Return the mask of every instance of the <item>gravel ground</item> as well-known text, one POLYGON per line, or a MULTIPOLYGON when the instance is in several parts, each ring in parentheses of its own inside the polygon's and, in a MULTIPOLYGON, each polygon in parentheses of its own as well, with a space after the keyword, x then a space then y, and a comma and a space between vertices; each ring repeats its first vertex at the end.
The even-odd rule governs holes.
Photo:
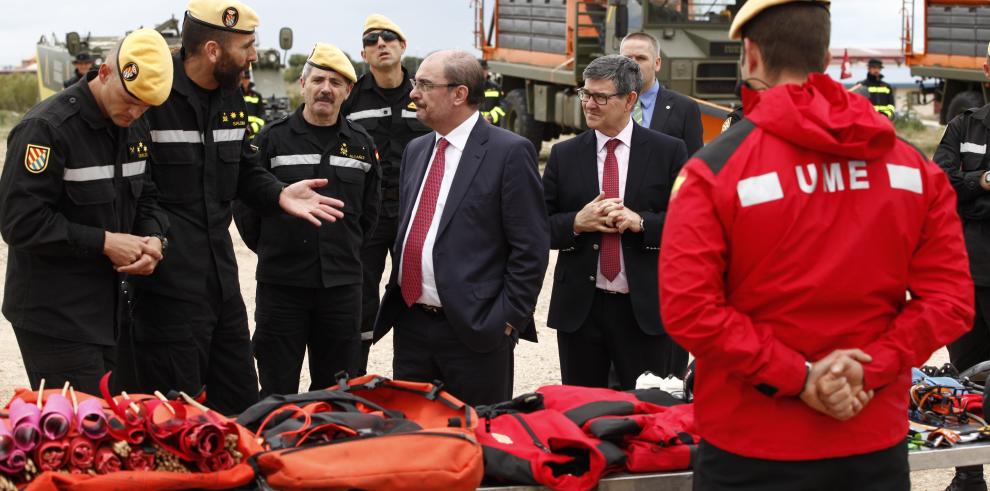
MULTIPOLYGON (((536 310, 536 322, 540 343, 521 342, 515 351, 515 374, 514 393, 519 394, 531 391, 543 385, 560 383, 560 377, 555 335, 553 331, 545 327, 556 254, 551 250, 550 263, 536 310)), ((28 386, 14 336, 8 321, 0 316, 0 401, 8 401, 15 388, 28 386)), ((253 321, 256 285, 255 277, 256 257, 242 242, 232 226, 232 232, 240 271, 241 289, 248 311, 252 332, 255 326, 253 321)), ((912 489, 922 491, 941 491, 952 478, 952 469, 912 472, 912 489)), ((391 377, 392 339, 390 334, 372 347, 369 364, 369 372, 391 377)), ((943 348, 933 355, 928 364, 940 365, 948 361, 947 353, 943 348)), ((7 245, 0 241, 0 269, 6 271, 7 245)), ((305 363, 299 386, 305 391, 309 384, 308 370, 305 363)), ((6 143, 4 138, 0 143, 0 161, 4 160, 6 143)), ((5 276, 0 276, 0 291, 2 291, 5 276)), ((548 151, 548 145, 544 144, 544 154, 548 151)), ((383 278, 382 289, 388 278, 383 278)), ((390 272, 390 265, 385 269, 390 272)))

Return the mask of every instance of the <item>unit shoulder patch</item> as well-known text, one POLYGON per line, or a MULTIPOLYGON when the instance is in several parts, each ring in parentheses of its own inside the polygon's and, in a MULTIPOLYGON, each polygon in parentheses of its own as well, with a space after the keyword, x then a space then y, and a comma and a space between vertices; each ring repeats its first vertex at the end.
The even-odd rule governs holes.
POLYGON ((25 151, 25 158, 24 162, 26 169, 31 173, 38 174, 42 172, 46 169, 50 159, 51 151, 50 147, 33 144, 28 144, 25 151))

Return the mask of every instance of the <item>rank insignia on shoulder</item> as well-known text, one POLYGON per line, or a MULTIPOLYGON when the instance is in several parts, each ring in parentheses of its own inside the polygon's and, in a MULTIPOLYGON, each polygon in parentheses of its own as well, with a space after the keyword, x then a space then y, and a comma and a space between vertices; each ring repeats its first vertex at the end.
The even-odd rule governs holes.
POLYGON ((49 162, 51 151, 50 147, 32 144, 28 144, 25 153, 25 166, 28 171, 37 175, 46 169, 49 162))
POLYGON ((418 109, 415 103, 411 101, 407 106, 407 109, 414 110, 418 109))

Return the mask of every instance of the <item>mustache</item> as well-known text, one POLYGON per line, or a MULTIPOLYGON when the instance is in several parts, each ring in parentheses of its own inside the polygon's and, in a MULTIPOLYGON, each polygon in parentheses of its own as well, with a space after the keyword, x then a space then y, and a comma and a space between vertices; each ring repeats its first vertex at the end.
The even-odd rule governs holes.
POLYGON ((331 94, 329 93, 321 93, 316 96, 314 100, 318 102, 333 102, 333 98, 331 94))

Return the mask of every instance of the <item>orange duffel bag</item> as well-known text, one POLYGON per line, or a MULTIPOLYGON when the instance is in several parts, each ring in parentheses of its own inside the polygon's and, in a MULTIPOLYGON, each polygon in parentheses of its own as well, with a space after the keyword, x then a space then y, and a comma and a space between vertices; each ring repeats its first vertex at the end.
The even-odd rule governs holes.
POLYGON ((238 421, 264 438, 270 449, 249 459, 258 474, 256 484, 263 489, 296 490, 308 489, 337 490, 359 489, 396 491, 437 489, 452 490, 473 490, 480 485, 483 475, 482 450, 474 434, 477 417, 473 409, 433 384, 397 381, 371 375, 341 382, 332 389, 288 396, 273 396, 246 410, 238 421))

